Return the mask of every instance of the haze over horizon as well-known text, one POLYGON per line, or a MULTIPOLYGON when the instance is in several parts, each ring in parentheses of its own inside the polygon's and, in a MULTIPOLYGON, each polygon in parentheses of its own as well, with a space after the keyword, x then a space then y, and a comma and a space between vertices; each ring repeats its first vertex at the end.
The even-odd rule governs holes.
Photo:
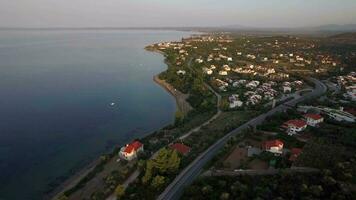
POLYGON ((271 0, 267 1, 253 0, 197 0, 193 1, 185 0, 107 0, 103 1, 91 0, 65 0, 61 1, 51 0, 0 0, 0 27, 46 28, 65 27, 151 27, 206 26, 214 26, 239 25, 251 27, 288 27, 286 28, 298 27, 317 26, 327 24, 352 24, 356 22, 356 1, 352 0, 344 0, 342 4, 338 1, 312 0, 271 0))

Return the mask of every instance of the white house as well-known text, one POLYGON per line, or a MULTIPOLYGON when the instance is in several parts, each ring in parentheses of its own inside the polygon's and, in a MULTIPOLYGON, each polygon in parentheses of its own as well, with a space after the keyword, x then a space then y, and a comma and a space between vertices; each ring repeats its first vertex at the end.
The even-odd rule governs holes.
POLYGON ((276 139, 278 140, 274 140, 266 141, 262 144, 262 148, 265 152, 266 151, 276 154, 281 154, 283 153, 283 149, 284 143, 280 140, 276 139))
POLYGON ((120 158, 124 159, 129 161, 132 160, 137 157, 137 154, 144 151, 143 146, 143 144, 138 141, 135 141, 121 148, 119 154, 120 158))
POLYGON ((177 73, 177 75, 185 75, 186 73, 186 71, 184 70, 179 70, 175 73, 177 73))
POLYGON ((232 69, 227 65, 223 65, 224 70, 226 71, 230 71, 232 69))
POLYGON ((283 89, 283 93, 291 93, 292 89, 290 86, 283 86, 282 89, 283 89))
POLYGON ((307 123, 305 121, 297 119, 293 120, 290 120, 286 122, 282 125, 282 128, 285 128, 287 131, 288 135, 293 135, 298 133, 306 129, 307 125, 307 123))
POLYGON ((222 70, 220 72, 219 70, 219 75, 225 76, 229 74, 227 73, 229 72, 222 70))
POLYGON ((203 67, 203 72, 206 74, 210 75, 214 72, 212 70, 205 67, 204 69, 203 67))
POLYGON ((323 122, 324 118, 321 115, 317 114, 305 114, 304 117, 306 119, 307 125, 315 127, 316 126, 323 122))
POLYGON ((235 94, 231 95, 229 98, 229 103, 230 101, 229 107, 232 108, 241 107, 243 104, 243 102, 239 100, 239 95, 235 94))

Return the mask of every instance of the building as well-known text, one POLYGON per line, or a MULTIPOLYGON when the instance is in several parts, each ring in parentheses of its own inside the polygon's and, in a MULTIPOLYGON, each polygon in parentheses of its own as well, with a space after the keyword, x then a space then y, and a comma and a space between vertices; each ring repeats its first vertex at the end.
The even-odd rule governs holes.
POLYGON ((283 153, 283 149, 284 143, 280 140, 276 139, 278 140, 274 140, 266 141, 262 144, 262 148, 265 152, 266 151, 276 154, 281 154, 283 153))
POLYGON ((181 143, 174 143, 176 144, 172 144, 170 147, 170 148, 175 150, 179 153, 183 155, 185 155, 189 153, 191 149, 191 148, 181 143))
POLYGON ((137 154, 144 151, 143 146, 143 144, 138 141, 133 141, 132 143, 128 144, 120 149, 120 150, 119 154, 120 158, 130 161, 134 159, 135 158, 137 158, 137 154))
POLYGON ((302 149, 298 148, 292 148, 291 150, 291 154, 289 158, 289 160, 293 162, 296 161, 296 160, 302 152, 302 149))
POLYGON ((228 72, 223 70, 221 71, 219 71, 219 75, 225 76, 228 75, 228 72))
POLYGON ((314 127, 319 125, 319 124, 323 122, 324 118, 321 115, 317 114, 305 114, 304 117, 306 120, 307 125, 312 126, 314 127))
POLYGON ((306 129, 307 125, 307 123, 305 121, 297 119, 293 119, 295 120, 290 120, 286 122, 282 125, 282 128, 285 128, 287 131, 288 135, 293 135, 298 133, 306 129))
POLYGON ((283 86, 282 89, 283 89, 283 93, 291 93, 292 89, 290 86, 283 86))
POLYGON ((186 71, 184 70, 179 70, 175 73, 178 75, 185 75, 186 73, 186 71))
POLYGON ((356 122, 356 117, 351 114, 347 112, 344 112, 341 108, 341 110, 334 109, 326 107, 317 107, 321 112, 327 115, 334 120, 338 121, 342 121, 352 123, 356 122))
POLYGON ((235 94, 232 95, 228 98, 229 102, 229 106, 232 110, 232 108, 241 107, 243 104, 243 102, 239 100, 239 95, 235 94))

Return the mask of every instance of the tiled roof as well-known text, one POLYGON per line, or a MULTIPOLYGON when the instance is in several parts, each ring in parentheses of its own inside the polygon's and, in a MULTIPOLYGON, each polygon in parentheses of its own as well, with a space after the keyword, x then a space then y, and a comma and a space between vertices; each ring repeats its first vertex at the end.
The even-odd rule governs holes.
POLYGON ((299 128, 301 128, 307 125, 307 123, 305 121, 297 119, 293 120, 290 120, 284 123, 285 124, 288 126, 293 126, 299 128))
POLYGON ((317 114, 305 114, 304 117, 306 118, 310 118, 316 120, 322 119, 323 117, 321 115, 317 114))
POLYGON ((300 154, 301 154, 302 150, 303 149, 297 148, 292 148, 291 151, 291 155, 289 159, 291 161, 295 161, 300 154))
POLYGON ((183 144, 179 143, 176 143, 170 146, 171 148, 176 150, 180 153, 184 155, 188 153, 189 152, 191 148, 183 144))
POLYGON ((266 149, 270 149, 272 147, 277 147, 282 146, 283 148, 284 143, 280 140, 276 139, 278 140, 274 140, 266 141, 263 143, 263 147, 266 149))
POLYGON ((124 151, 126 153, 131 153, 132 151, 136 151, 141 147, 144 145, 138 141, 135 141, 127 145, 124 151))

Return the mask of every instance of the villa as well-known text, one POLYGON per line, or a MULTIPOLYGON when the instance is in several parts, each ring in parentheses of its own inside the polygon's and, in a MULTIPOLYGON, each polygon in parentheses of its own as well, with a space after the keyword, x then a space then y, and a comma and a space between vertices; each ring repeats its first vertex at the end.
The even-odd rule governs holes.
POLYGON ((305 114, 304 117, 306 119, 307 125, 312 126, 314 127, 319 125, 319 124, 323 122, 324 118, 321 115, 317 114, 305 114))
POLYGON ((274 140, 266 141, 262 144, 262 149, 265 151, 270 152, 276 154, 281 154, 283 153, 283 149, 284 143, 280 140, 276 139, 278 140, 274 140))
POLYGON ((138 141, 135 141, 121 148, 119 154, 120 158, 130 161, 136 158, 137 158, 137 154, 144 151, 143 146, 143 144, 138 141))
POLYGON ((290 120, 286 122, 282 125, 282 128, 286 128, 287 130, 288 135, 293 135, 298 133, 306 129, 307 125, 307 123, 305 121, 297 119, 293 119, 295 120, 290 120))

